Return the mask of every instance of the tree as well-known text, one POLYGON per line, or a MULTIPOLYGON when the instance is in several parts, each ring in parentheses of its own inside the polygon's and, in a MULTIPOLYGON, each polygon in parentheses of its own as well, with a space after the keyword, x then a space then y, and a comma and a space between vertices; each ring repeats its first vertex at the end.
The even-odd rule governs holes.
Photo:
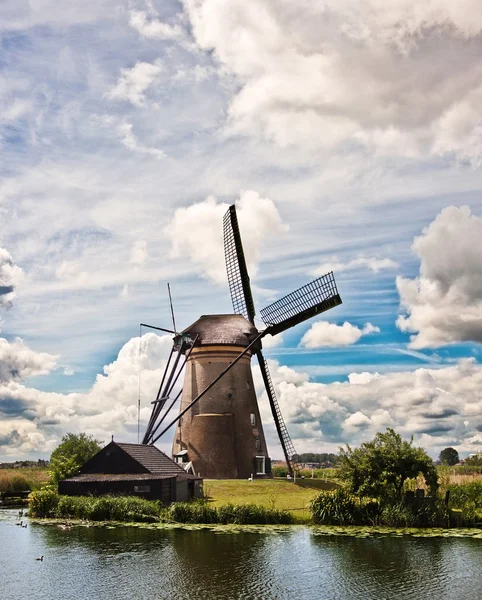
POLYGON ((53 452, 50 458, 50 470, 52 483, 56 483, 60 480, 77 474, 81 466, 101 449, 100 442, 94 439, 92 435, 67 433, 63 436, 59 445, 53 452))
POLYGON ((361 444, 359 448, 353 449, 347 445, 346 449, 340 448, 340 457, 338 465, 341 477, 347 481, 350 491, 361 496, 375 497, 387 501, 401 501, 405 481, 422 474, 431 492, 435 493, 438 486, 436 469, 431 459, 422 448, 412 446, 413 439, 409 442, 405 441, 392 428, 387 428, 385 433, 377 433, 372 441, 361 444))
POLYGON ((444 465, 452 466, 457 464, 459 461, 459 456, 457 450, 451 447, 447 447, 440 452, 439 457, 440 462, 444 465))

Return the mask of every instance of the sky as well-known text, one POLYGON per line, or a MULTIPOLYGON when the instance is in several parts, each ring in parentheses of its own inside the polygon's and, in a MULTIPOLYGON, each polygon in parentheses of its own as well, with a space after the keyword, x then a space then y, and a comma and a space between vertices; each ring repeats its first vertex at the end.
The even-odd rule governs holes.
MULTIPOLYGON (((137 441, 138 397, 142 433, 172 344, 170 336, 139 328, 140 322, 171 328, 167 283, 171 285, 177 328, 185 328, 203 314, 223 314, 232 312, 222 248, 222 218, 229 205, 236 204, 257 310, 332 269, 344 304, 263 343, 282 412, 297 452, 336 452, 341 445, 357 445, 389 426, 436 458, 441 449, 452 445, 463 457, 482 449, 482 7, 478 0, 365 0, 181 0, 18 0, 0 3, 0 461, 47 458, 66 432, 85 432, 102 441, 137 441)), ((258 368, 253 360, 253 371, 271 457, 282 457, 258 368)), ((167 434, 158 447, 168 452, 171 440, 167 434)))

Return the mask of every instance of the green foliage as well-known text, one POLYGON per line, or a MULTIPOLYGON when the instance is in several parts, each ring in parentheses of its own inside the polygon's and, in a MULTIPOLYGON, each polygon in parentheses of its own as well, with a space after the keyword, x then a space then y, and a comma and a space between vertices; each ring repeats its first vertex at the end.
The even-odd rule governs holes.
POLYGON ((219 522, 225 524, 290 524, 294 522, 293 516, 287 510, 278 510, 274 508, 268 508, 254 504, 249 504, 235 505, 229 504, 218 507, 218 512, 219 522))
POLYGON ((50 458, 50 463, 51 483, 57 484, 61 480, 77 474, 81 466, 101 449, 100 442, 94 439, 92 435, 67 433, 63 436, 60 444, 53 452, 50 458))
POLYGON ((309 506, 314 522, 318 524, 339 525, 347 525, 355 523, 356 506, 357 502, 355 497, 344 490, 340 489, 333 492, 322 492, 311 501, 309 506))
POLYGON ((337 525, 354 525, 373 524, 377 521, 379 510, 379 506, 377 501, 361 499, 349 493, 343 489, 339 489, 334 491, 324 491, 314 497, 309 506, 312 516, 314 522, 318 524, 337 525))
POLYGON ((170 520, 183 523, 218 523, 218 517, 216 509, 208 506, 206 502, 194 502, 190 503, 186 502, 177 502, 170 505, 167 510, 167 514, 170 520))
POLYGON ((469 457, 466 459, 464 464, 470 467, 481 467, 482 465, 482 453, 478 453, 473 456, 469 457))
POLYGON ((116 496, 58 496, 53 490, 44 490, 31 493, 29 500, 29 510, 31 515, 37 517, 51 517, 97 521, 155 522, 159 520, 159 503, 155 501, 149 501, 138 497, 116 496))
POLYGON ((277 465, 273 466, 272 467, 272 473, 274 477, 285 477, 287 476, 289 472, 287 466, 277 465))
POLYGON ((472 505, 477 510, 482 510, 482 480, 475 480, 471 482, 463 484, 453 484, 448 486, 447 489, 450 493, 450 506, 462 510, 468 506, 472 505))
POLYGON ((247 504, 237 505, 229 504, 220 506, 217 508, 211 507, 205 502, 192 502, 190 503, 173 503, 167 509, 167 515, 170 520, 182 523, 211 523, 234 524, 289 524, 294 522, 294 518, 288 511, 265 507, 254 504, 247 504))
POLYGON ((39 517, 43 518, 56 516, 55 515, 59 501, 59 497, 56 491, 52 490, 41 490, 32 492, 29 496, 29 515, 35 517, 39 517))
POLYGON ((405 481, 422 474, 431 492, 435 494, 438 486, 436 469, 431 459, 422 448, 412 447, 412 441, 408 442, 402 439, 393 429, 387 428, 386 433, 377 433, 372 441, 363 443, 359 448, 353 449, 348 446, 340 449, 339 472, 340 477, 345 480, 351 492, 359 495, 378 498, 386 502, 401 502, 405 481))
POLYGON ((459 456, 458 451, 451 447, 447 447, 440 452, 439 457, 440 462, 444 465, 451 466, 456 465, 459 461, 459 456))

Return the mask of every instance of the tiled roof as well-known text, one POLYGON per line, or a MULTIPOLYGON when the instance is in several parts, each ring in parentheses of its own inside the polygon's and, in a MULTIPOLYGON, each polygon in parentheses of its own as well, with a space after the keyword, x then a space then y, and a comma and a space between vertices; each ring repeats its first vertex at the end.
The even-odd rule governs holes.
POLYGON ((172 475, 184 473, 184 469, 169 458, 161 451, 153 445, 122 443, 115 442, 115 444, 149 471, 149 473, 156 474, 172 475))

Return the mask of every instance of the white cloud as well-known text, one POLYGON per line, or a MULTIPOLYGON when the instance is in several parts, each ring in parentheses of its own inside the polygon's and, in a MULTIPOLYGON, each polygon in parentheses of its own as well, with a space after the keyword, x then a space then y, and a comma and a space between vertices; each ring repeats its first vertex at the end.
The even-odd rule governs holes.
POLYGON ((308 331, 306 332, 301 340, 301 345, 308 348, 347 346, 358 342, 362 336, 373 333, 377 333, 381 330, 370 323, 366 323, 362 329, 345 321, 342 326, 324 321, 320 321, 314 323, 308 331))
POLYGON ((279 335, 273 336, 269 335, 263 338, 262 342, 263 348, 268 349, 270 349, 278 347, 283 345, 284 341, 283 336, 282 334, 277 334, 279 335))
POLYGON ((12 304, 15 298, 15 288, 23 278, 23 272, 21 268, 15 264, 9 252, 5 249, 0 247, 0 308, 9 308, 12 304))
MULTIPOLYGON (((414 433, 416 443, 424 446, 435 456, 444 446, 453 445, 463 452, 469 452, 478 443, 475 438, 482 429, 482 400, 480 393, 482 382, 482 367, 473 360, 462 360, 456 365, 439 369, 418 369, 413 371, 371 375, 351 373, 348 382, 337 382, 326 384, 312 382, 300 372, 297 377, 288 371, 284 377, 282 373, 286 368, 271 360, 269 365, 281 410, 297 451, 313 451, 317 448, 336 450, 338 446, 347 443, 358 444, 387 427, 393 427, 407 439, 414 433)), ((261 396, 261 406, 263 422, 274 445, 276 438, 268 403, 263 391, 261 378, 254 371, 258 392, 261 396)))
POLYGON ((163 150, 146 146, 141 144, 133 132, 133 125, 129 123, 123 123, 118 125, 117 129, 120 135, 123 145, 127 148, 133 151, 151 155, 160 159, 165 158, 166 155, 163 150))
POLYGON ((477 0, 462 0, 455 4, 449 0, 432 0, 421 5, 417 0, 402 0, 388 4, 376 0, 369 0, 361 6, 358 0, 292 3, 288 0, 270 0, 260 3, 256 0, 186 0, 184 4, 192 25, 193 35, 200 48, 214 51, 223 66, 238 78, 240 88, 230 105, 229 114, 232 132, 262 135, 282 145, 296 144, 301 146, 331 147, 348 142, 362 144, 382 152, 415 156, 424 153, 453 154, 477 164, 482 160, 482 146, 479 133, 482 121, 482 87, 480 83, 480 61, 473 44, 482 30, 482 9, 477 0))
POLYGON ((137 240, 133 245, 131 252, 130 263, 134 265, 141 265, 145 263, 148 258, 147 245, 146 241, 142 240, 137 240))
POLYGON ((26 346, 22 339, 18 338, 11 342, 8 341, 4 338, 0 338, 0 382, 17 381, 31 376, 44 375, 55 369, 58 357, 45 353, 36 352, 26 346))
MULTIPOLYGON (((172 247, 171 256, 176 257, 185 256, 201 269, 202 273, 214 282, 222 284, 226 283, 226 273, 224 259, 223 232, 223 217, 230 205, 224 203, 218 203, 217 199, 211 196, 204 201, 184 208, 177 209, 166 231, 171 241, 172 247)), ((236 202, 237 213, 248 270, 251 277, 255 277, 262 244, 265 237, 279 234, 288 228, 281 223, 281 219, 273 201, 263 197, 256 191, 249 190, 241 193, 240 198, 236 202)))
POLYGON ((377 274, 382 269, 394 269, 398 267, 398 264, 394 261, 388 258, 366 257, 359 257, 351 260, 345 263, 340 262, 334 257, 332 261, 321 264, 313 273, 316 276, 321 276, 331 271, 338 272, 360 269, 366 268, 377 274))
POLYGON ((138 33, 144 37, 151 39, 168 40, 166 41, 178 40, 182 39, 185 34, 183 29, 177 24, 171 25, 155 18, 149 18, 148 14, 144 11, 138 11, 132 10, 130 13, 129 23, 138 33))
POLYGON ((14 430, 18 432, 19 436, 13 436, 3 450, 8 454, 48 452, 52 450, 66 431, 86 432, 106 442, 113 433, 119 439, 135 440, 137 436, 137 406, 140 374, 142 395, 141 430, 144 429, 151 410, 151 401, 156 394, 172 343, 171 336, 160 336, 150 333, 142 337, 129 340, 121 349, 115 361, 104 367, 104 374, 99 374, 90 390, 85 393, 73 393, 65 394, 41 391, 26 386, 18 378, 44 374, 54 367, 56 358, 46 354, 37 354, 26 348, 20 339, 9 347, 0 343, 0 358, 3 364, 6 351, 10 371, 6 373, 7 379, 0 383, 0 437, 14 430), (15 368, 19 371, 16 375, 10 372, 15 368))
POLYGON ((413 243, 413 249, 420 259, 420 273, 416 279, 397 277, 397 286, 400 296, 401 309, 406 313, 398 318, 397 324, 402 331, 417 332, 411 338, 410 347, 415 349, 439 347, 448 344, 467 341, 482 342, 482 263, 481 259, 482 219, 472 214, 468 207, 457 207, 452 206, 444 209, 413 243))
POLYGON ((107 97, 111 99, 128 101, 138 107, 143 107, 146 98, 145 94, 158 75, 162 72, 163 68, 160 62, 150 63, 138 61, 132 68, 121 69, 121 75, 116 85, 108 92, 107 97))

